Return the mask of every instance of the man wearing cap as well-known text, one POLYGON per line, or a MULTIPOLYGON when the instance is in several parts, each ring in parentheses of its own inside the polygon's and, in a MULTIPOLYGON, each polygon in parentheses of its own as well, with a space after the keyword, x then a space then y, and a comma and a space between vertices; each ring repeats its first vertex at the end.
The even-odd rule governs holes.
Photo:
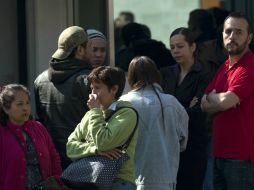
POLYGON ((78 26, 72 26, 65 29, 60 35, 58 41, 58 49, 52 56, 52 58, 49 63, 49 68, 38 76, 34 82, 36 109, 38 118, 47 128, 54 141, 56 148, 59 152, 61 159, 63 169, 67 167, 71 161, 66 157, 66 145, 67 139, 88 109, 86 104, 88 97, 90 88, 87 84, 86 76, 89 74, 92 68, 89 62, 87 48, 88 37, 84 29, 78 26))
POLYGON ((89 39, 87 47, 88 47, 88 58, 90 63, 93 67, 97 67, 105 64, 106 54, 106 38, 104 34, 97 30, 93 29, 89 29, 85 31, 88 33, 88 39, 89 39))

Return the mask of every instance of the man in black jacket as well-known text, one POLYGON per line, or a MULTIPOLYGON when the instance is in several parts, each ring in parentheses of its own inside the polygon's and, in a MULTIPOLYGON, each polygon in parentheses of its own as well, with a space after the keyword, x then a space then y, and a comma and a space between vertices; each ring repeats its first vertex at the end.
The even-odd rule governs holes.
POLYGON ((88 109, 86 102, 88 98, 90 88, 87 83, 86 76, 90 73, 91 69, 88 59, 87 43, 88 39, 87 33, 85 32, 83 28, 76 26, 71 26, 64 30, 60 35, 58 41, 58 49, 52 56, 52 58, 49 63, 49 68, 39 75, 34 82, 35 92, 36 109, 38 118, 47 128, 54 141, 56 148, 59 152, 61 159, 63 169, 67 167, 71 161, 66 157, 66 145, 67 139, 88 109))

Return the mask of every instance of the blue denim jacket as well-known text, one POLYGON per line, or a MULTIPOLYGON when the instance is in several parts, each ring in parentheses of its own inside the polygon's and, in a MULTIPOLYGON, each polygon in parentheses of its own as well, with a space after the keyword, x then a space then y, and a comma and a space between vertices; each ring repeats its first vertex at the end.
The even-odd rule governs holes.
POLYGON ((140 185, 159 184, 163 185, 176 184, 176 179, 179 163, 180 155, 180 151, 183 151, 186 147, 188 135, 188 115, 183 107, 173 96, 162 93, 162 89, 158 84, 154 84, 154 89, 150 86, 137 91, 131 91, 127 94, 122 96, 120 100, 130 101, 139 114, 139 124, 138 126, 139 132, 138 140, 136 148, 135 163, 136 185, 140 185), (161 104, 154 90, 155 88, 161 100, 161 104), (162 109, 163 107, 163 114, 162 115, 162 109))

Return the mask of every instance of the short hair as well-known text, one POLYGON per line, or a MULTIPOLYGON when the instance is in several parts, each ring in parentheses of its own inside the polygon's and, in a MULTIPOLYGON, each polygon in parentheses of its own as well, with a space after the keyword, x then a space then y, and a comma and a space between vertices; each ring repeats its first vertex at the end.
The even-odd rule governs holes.
POLYGON ((152 36, 150 28, 146 25, 144 24, 142 24, 143 29, 145 34, 146 34, 149 39, 151 39, 152 36))
POLYGON ((156 65, 154 61, 148 57, 146 56, 136 56, 138 57, 134 57, 130 63, 128 70, 128 81, 131 88, 132 89, 138 90, 152 84, 157 83, 161 85, 161 77, 156 65))
POLYGON ((114 85, 118 85, 118 91, 116 94, 115 100, 116 99, 117 99, 121 96, 125 86, 125 80, 126 82, 125 75, 125 74, 123 70, 117 67, 105 66, 100 66, 92 70, 92 72, 88 75, 88 79, 87 77, 89 83, 96 82, 101 82, 105 84, 108 88, 109 89, 111 89, 114 85))
POLYGON ((225 18, 229 15, 230 11, 217 7, 212 7, 208 9, 207 9, 209 13, 213 16, 215 25, 215 27, 221 27, 223 25, 225 18))
MULTIPOLYGON (((66 59, 74 58, 76 54, 76 52, 78 48, 79 47, 75 47, 72 51, 71 53, 66 59)), ((80 45, 81 46, 85 48, 87 47, 88 41, 85 42, 80 45)))
POLYGON ((133 13, 129 11, 123 11, 121 12, 120 12, 119 16, 124 16, 126 21, 130 22, 130 23, 135 21, 135 17, 133 13))
POLYGON ((190 29, 195 29, 197 28, 204 32, 208 31, 215 28, 215 25, 213 17, 211 13, 206 10, 202 9, 195 9, 189 13, 189 16, 188 25, 190 29))
MULTIPOLYGON (((0 123, 3 127, 4 126, 6 125, 8 120, 9 120, 9 116, 5 113, 4 109, 8 110, 9 109, 11 108, 11 104, 12 104, 16 97, 17 93, 21 91, 26 93, 29 98, 30 94, 30 93, 26 87, 20 84, 10 84, 5 86, 4 85, 1 89, 0 96, 0 123)), ((32 117, 31 115, 30 118, 32 117)))
POLYGON ((249 34, 253 32, 252 31, 251 23, 247 16, 245 16, 247 15, 241 12, 233 12, 231 13, 225 18, 224 23, 225 25, 226 20, 229 18, 235 18, 247 20, 246 21, 248 25, 247 28, 247 30, 249 34))
POLYGON ((121 32, 121 36, 123 40, 125 45, 127 46, 131 45, 129 44, 135 40, 148 39, 150 38, 148 34, 147 33, 147 29, 146 31, 144 25, 138 23, 132 22, 134 23, 129 23, 122 28, 121 32))

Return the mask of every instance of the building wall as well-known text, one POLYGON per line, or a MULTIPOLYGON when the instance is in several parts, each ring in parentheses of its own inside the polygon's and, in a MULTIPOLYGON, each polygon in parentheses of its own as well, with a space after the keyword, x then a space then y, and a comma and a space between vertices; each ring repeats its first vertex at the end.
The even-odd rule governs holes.
POLYGON ((36 76, 44 70, 48 68, 48 64, 52 54, 56 51, 59 34, 63 31, 62 30, 73 23, 72 6, 67 0, 31 0, 27 0, 27 12, 28 38, 28 55, 30 81, 33 82, 36 76))
POLYGON ((219 7, 220 5, 220 0, 201 0, 201 7, 205 9, 207 8, 214 7, 219 7))
POLYGON ((187 26, 187 24, 189 13, 192 10, 200 7, 200 0, 176 0, 178 1, 172 0, 127 0, 129 1, 123 0, 114 0, 114 18, 116 18, 121 11, 130 11, 135 14, 136 22, 145 24, 150 27, 152 34, 152 38, 162 41, 168 48, 169 40, 169 36, 172 31, 178 27, 187 26))
POLYGON ((18 37, 17 30, 17 5, 16 0, 10 0, 6 1, 0 1, 0 14, 1 12, 0 21, 1 26, 0 37, 0 42, 1 40, 0 47, 0 86, 5 85, 12 82, 18 82, 19 77, 18 72, 18 40, 17 35, 18 37))

